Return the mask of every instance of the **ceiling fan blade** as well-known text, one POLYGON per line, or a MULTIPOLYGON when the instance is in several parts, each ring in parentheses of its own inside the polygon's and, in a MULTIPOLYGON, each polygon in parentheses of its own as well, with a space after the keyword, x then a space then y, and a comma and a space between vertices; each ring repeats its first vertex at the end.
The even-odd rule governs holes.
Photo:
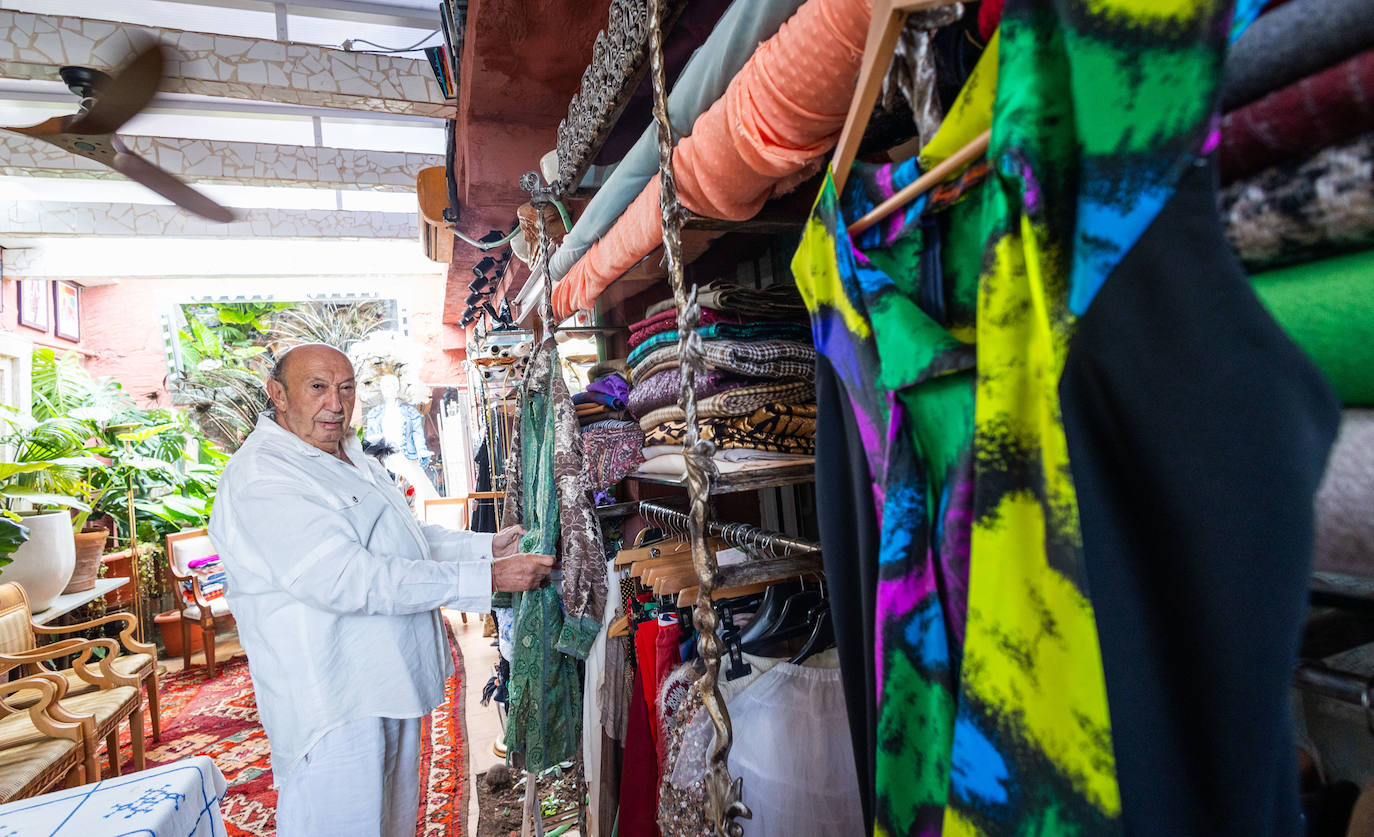
POLYGON ((235 219, 234 213, 181 181, 171 174, 131 152, 120 149, 110 167, 189 211, 213 221, 227 223, 235 219))
POLYGON ((155 43, 138 54, 112 75, 108 81, 92 91, 93 105, 86 113, 73 116, 66 126, 68 132, 81 134, 112 134, 146 106, 156 93, 161 82, 165 60, 162 47, 155 43))
POLYGON ((63 121, 69 117, 56 116, 36 125, 20 127, 0 126, 1 129, 40 139, 59 134, 63 132, 63 121))

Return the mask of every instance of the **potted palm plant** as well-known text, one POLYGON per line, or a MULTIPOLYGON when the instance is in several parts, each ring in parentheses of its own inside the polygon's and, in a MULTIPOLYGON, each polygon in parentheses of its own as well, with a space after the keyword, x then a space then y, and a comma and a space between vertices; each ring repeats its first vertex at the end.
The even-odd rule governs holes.
POLYGON ((9 452, 9 462, 0 462, 0 499, 10 523, 19 522, 27 529, 28 537, 10 555, 11 563, 5 567, 4 578, 22 585, 35 612, 46 609, 68 584, 75 566, 75 541, 70 510, 87 513, 91 507, 80 498, 86 485, 82 477, 86 470, 101 463, 85 449, 90 431, 81 421, 61 416, 40 420, 8 408, 0 417, 4 427, 0 434, 0 446, 9 452))

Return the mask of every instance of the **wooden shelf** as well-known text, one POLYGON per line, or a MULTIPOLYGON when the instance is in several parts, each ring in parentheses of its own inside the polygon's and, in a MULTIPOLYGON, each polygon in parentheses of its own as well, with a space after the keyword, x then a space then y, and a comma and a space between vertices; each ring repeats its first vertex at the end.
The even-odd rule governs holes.
MULTIPOLYGON (((790 463, 773 467, 751 469, 719 475, 713 487, 712 495, 750 491, 815 482, 814 462, 806 463, 790 463)), ((686 488, 685 482, 668 476, 636 473, 627 477, 640 482, 686 488)))

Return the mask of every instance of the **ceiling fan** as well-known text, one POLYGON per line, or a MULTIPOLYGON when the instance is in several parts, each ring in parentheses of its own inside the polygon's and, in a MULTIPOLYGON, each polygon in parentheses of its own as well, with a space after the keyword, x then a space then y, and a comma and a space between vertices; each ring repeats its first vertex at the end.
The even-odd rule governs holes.
POLYGON ((187 185, 173 175, 130 151, 115 132, 149 103, 158 89, 165 60, 161 46, 154 44, 137 54, 111 76, 89 67, 63 66, 58 71, 70 90, 81 97, 80 109, 76 114, 51 118, 35 126, 25 127, 0 126, 5 130, 35 138, 107 166, 191 212, 222 224, 235 219, 233 212, 187 185))

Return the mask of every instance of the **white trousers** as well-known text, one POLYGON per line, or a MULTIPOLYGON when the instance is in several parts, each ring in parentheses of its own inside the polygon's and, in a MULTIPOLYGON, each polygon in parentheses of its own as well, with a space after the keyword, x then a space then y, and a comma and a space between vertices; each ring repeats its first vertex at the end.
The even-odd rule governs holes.
POLYGON ((418 812, 420 718, 400 719, 372 717, 349 722, 325 734, 280 783, 276 819, 278 837, 415 837, 418 812))

